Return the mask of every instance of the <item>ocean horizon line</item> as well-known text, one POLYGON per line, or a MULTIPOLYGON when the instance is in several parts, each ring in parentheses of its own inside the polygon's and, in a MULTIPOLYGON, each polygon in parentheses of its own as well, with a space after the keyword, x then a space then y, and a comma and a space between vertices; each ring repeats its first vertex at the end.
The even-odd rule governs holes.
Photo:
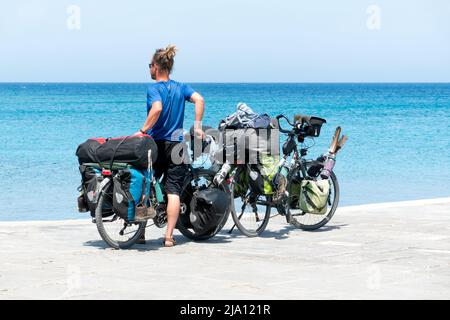
MULTIPOLYGON (((339 85, 344 84, 383 84, 381 85, 390 84, 433 84, 431 85, 440 84, 450 84, 450 82, 439 82, 441 81, 433 82, 344 82, 280 82, 214 82, 210 82, 204 81, 200 82, 196 81, 180 81, 182 82, 194 84, 234 84, 232 85, 241 84, 263 84, 261 85, 268 84, 272 85, 281 84, 335 84, 339 85)), ((36 81, 22 82, 6 81, 4 82, 0 81, 0 85, 9 84, 142 84, 153 83, 153 81, 143 82, 137 82, 125 81, 121 82, 111 81, 96 81, 76 82, 52 81, 48 82, 44 81, 36 81)))

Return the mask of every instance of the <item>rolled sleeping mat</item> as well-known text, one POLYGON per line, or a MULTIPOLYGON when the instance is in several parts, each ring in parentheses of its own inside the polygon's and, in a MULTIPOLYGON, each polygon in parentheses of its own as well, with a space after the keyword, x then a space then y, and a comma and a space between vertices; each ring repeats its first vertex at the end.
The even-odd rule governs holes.
POLYGON ((341 127, 337 127, 334 135, 332 139, 332 141, 329 150, 331 153, 335 153, 338 145, 338 141, 341 131, 341 127))

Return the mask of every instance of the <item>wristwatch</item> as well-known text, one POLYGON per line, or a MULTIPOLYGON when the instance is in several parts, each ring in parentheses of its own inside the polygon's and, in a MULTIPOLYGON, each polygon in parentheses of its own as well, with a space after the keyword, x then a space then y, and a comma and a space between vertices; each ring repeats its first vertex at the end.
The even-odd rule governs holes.
POLYGON ((138 130, 143 134, 146 134, 146 132, 141 129, 138 130))

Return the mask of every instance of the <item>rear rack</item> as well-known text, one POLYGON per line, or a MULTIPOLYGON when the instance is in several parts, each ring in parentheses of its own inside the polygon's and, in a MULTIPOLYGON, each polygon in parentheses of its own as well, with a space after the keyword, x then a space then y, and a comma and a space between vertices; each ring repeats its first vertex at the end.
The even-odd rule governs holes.
POLYGON ((111 167, 109 162, 103 162, 101 163, 83 163, 83 165, 90 167, 100 170, 104 169, 116 171, 114 170, 121 170, 132 167, 129 164, 116 162, 113 163, 112 167, 111 167))

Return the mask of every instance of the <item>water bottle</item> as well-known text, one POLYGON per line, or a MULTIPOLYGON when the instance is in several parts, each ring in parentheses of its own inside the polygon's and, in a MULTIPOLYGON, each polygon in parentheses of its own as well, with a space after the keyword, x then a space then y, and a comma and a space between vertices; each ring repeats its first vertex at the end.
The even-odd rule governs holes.
POLYGON ((214 179, 214 183, 217 185, 220 185, 224 180, 229 172, 231 168, 230 164, 227 162, 223 164, 223 165, 219 172, 215 175, 214 179))
POLYGON ((336 161, 335 160, 335 155, 333 154, 329 154, 326 159, 324 163, 324 166, 320 174, 320 175, 322 179, 328 179, 330 176, 332 172, 336 161))

